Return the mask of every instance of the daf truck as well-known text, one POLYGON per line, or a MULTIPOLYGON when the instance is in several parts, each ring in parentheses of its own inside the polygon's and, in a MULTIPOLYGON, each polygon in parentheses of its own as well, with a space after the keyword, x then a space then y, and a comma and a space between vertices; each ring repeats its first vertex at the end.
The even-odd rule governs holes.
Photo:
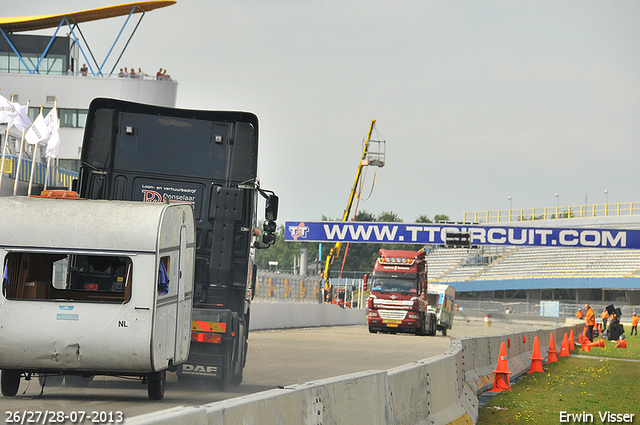
POLYGON ((435 335, 437 328, 437 318, 436 313, 428 308, 428 293, 426 253, 422 251, 394 250, 381 249, 371 277, 369 297, 367 301, 368 307, 368 326, 370 332, 408 332, 420 335, 435 335))
POLYGON ((251 301, 256 282, 257 268, 253 261, 255 249, 267 247, 275 241, 278 198, 273 192, 261 188, 257 179, 258 149, 258 117, 252 113, 237 111, 212 111, 169 108, 98 97, 91 102, 88 113, 81 155, 78 189, 81 198, 174 203, 191 206, 195 219, 195 269, 189 357, 184 363, 176 366, 179 381, 191 378, 202 379, 220 384, 224 389, 241 384, 247 354, 251 301), (265 215, 263 229, 257 227, 257 206, 259 194, 265 199, 265 215))

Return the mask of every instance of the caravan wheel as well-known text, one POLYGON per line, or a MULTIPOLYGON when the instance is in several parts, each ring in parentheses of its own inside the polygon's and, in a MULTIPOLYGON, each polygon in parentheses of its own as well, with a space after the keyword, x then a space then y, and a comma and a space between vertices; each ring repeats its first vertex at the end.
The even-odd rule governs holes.
POLYGON ((150 399, 155 400, 160 400, 163 398, 165 389, 166 381, 166 370, 162 370, 162 371, 150 373, 148 376, 148 395, 150 399))
POLYGON ((21 377, 21 372, 13 370, 2 370, 0 381, 2 395, 8 397, 12 397, 16 395, 18 391, 20 383, 21 377))

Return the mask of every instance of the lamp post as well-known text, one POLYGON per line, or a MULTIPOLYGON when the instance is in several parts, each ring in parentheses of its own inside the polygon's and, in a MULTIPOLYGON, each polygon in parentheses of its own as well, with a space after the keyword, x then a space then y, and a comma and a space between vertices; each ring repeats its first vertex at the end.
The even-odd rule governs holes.
POLYGON ((557 220, 559 217, 559 194, 557 193, 555 193, 555 196, 557 200, 556 217, 557 220))
POLYGON ((605 216, 608 216, 608 189, 607 191, 605 188, 604 193, 606 196, 605 212, 605 216))
POLYGON ((510 195, 508 198, 510 204, 509 215, 509 222, 511 222, 512 212, 512 198, 510 195))

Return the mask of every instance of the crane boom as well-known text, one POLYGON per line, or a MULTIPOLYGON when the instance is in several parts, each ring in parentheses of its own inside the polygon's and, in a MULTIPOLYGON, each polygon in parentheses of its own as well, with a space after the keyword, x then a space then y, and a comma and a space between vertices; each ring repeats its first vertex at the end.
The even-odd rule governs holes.
MULTIPOLYGON (((371 123, 367 138, 364 144, 361 160, 360 160, 354 183, 350 194, 348 203, 343 215, 342 222, 347 221, 352 207, 359 181, 361 177, 363 167, 369 164, 367 160, 367 156, 372 133, 375 126, 376 120, 374 119, 371 123)), ((333 260, 339 256, 341 248, 341 242, 336 242, 334 246, 330 251, 326 258, 324 270, 325 287, 329 288, 329 271, 333 260)))

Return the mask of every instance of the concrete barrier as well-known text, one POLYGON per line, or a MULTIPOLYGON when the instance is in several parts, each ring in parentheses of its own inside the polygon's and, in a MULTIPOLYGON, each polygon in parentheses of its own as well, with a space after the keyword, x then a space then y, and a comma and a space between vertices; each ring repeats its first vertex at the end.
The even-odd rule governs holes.
POLYGON ((552 331, 557 344, 573 328, 576 335, 582 325, 573 325, 540 330, 476 338, 464 338, 452 341, 451 348, 443 354, 386 371, 368 371, 276 389, 197 407, 180 407, 127 419, 124 423, 136 425, 160 424, 164 425, 183 424, 215 425, 222 424, 319 424, 360 423, 394 425, 425 424, 442 425, 454 423, 470 424, 478 421, 478 395, 492 387, 501 344, 506 342, 510 375, 512 379, 529 371, 534 336, 539 336, 542 356, 546 356, 552 331))
POLYGON ((252 303, 251 310, 250 330, 258 330, 325 326, 348 325, 361 325, 367 323, 367 309, 345 309, 333 304, 311 304, 289 303, 261 303, 252 303))

